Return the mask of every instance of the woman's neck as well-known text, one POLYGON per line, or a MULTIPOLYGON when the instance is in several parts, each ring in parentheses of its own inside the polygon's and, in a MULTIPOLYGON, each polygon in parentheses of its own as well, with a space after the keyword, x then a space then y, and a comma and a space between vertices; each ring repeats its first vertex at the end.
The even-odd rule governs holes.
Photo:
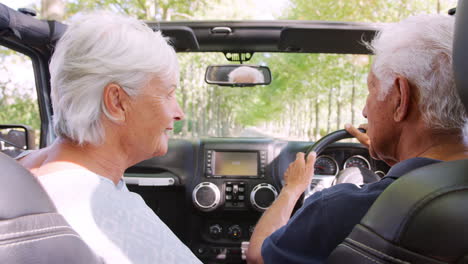
POLYGON ((31 171, 34 175, 39 176, 59 171, 73 169, 86 169, 111 180, 116 184, 119 182, 125 170, 128 166, 126 157, 117 147, 104 143, 100 145, 94 145, 90 144, 78 145, 67 139, 61 138, 57 138, 51 146, 31 154, 20 160, 20 163, 31 171))

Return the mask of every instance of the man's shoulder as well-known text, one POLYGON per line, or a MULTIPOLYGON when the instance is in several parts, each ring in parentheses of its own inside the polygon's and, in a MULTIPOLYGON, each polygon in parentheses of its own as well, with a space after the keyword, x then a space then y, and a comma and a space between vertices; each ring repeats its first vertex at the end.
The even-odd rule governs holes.
POLYGON ((419 157, 416 157, 408 159, 399 162, 393 166, 392 167, 384 178, 392 178, 396 179, 402 176, 411 171, 422 167, 441 162, 441 160, 431 159, 432 158, 419 157))

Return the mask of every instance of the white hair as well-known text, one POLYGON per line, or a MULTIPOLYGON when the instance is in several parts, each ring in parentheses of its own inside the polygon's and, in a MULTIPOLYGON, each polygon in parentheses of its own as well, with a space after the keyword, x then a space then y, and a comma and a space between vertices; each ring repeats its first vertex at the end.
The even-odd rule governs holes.
POLYGON ((242 66, 235 69, 228 74, 228 76, 229 82, 240 83, 264 83, 264 77, 262 73, 258 70, 252 67, 246 66, 242 66))
POLYGON ((442 130, 463 129, 467 119, 465 110, 457 92, 455 85, 452 67, 452 50, 454 30, 454 18, 446 15, 418 15, 406 19, 398 23, 390 24, 382 29, 368 47, 374 52, 375 58, 372 69, 375 75, 382 85, 378 100, 383 100, 389 92, 397 75, 405 77, 411 85, 416 86, 419 92, 419 108, 423 115, 424 120, 428 128, 442 130))
POLYGON ((79 144, 89 143, 94 144, 101 144, 104 138, 104 130, 101 123, 102 113, 111 120, 116 120, 106 112, 103 102, 103 92, 106 85, 113 83, 120 85, 129 96, 135 96, 152 78, 160 78, 165 79, 175 75, 178 81, 179 68, 175 51, 162 36, 160 32, 154 32, 144 23, 136 19, 101 11, 88 14, 82 14, 75 16, 57 45, 50 64, 51 82, 51 95, 54 112, 53 120, 55 133, 60 136, 67 138, 79 144))

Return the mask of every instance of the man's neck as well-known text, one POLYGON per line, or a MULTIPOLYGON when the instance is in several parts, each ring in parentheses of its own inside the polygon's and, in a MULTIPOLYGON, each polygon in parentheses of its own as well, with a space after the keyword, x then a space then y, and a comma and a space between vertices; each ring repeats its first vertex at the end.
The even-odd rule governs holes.
POLYGON ((399 153, 396 157, 399 162, 410 158, 419 157, 424 157, 446 161, 464 159, 468 159, 468 146, 464 141, 463 135, 461 131, 440 132, 434 131, 423 127, 411 128, 403 132, 398 143, 396 153, 399 153), (413 132, 418 130, 418 133, 413 132))

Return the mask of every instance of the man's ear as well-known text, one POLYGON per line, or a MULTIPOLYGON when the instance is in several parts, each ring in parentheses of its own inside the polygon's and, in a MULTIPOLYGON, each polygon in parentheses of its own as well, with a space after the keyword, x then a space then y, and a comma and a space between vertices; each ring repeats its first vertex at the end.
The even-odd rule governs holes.
POLYGON ((395 80, 394 86, 395 86, 394 92, 396 93, 394 99, 395 97, 394 120, 396 122, 400 122, 404 120, 408 116, 410 109, 411 96, 412 96, 411 86, 407 79, 401 76, 397 76, 395 80))
POLYGON ((120 122, 125 121, 125 112, 126 108, 125 105, 126 95, 122 89, 118 84, 113 83, 109 83, 104 89, 103 96, 103 111, 105 111, 107 115, 112 121, 116 122, 120 122))

